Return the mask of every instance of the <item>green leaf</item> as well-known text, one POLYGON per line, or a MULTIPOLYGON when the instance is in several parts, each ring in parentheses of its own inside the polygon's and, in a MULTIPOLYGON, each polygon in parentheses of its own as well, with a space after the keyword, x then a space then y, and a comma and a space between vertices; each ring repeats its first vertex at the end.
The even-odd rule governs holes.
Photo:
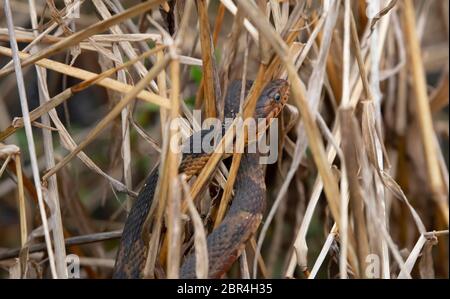
POLYGON ((192 66, 190 69, 190 78, 198 85, 199 85, 202 78, 202 71, 201 67, 197 66, 192 66))
POLYGON ((193 109, 195 104, 195 96, 192 96, 188 97, 185 101, 186 105, 190 108, 193 109))

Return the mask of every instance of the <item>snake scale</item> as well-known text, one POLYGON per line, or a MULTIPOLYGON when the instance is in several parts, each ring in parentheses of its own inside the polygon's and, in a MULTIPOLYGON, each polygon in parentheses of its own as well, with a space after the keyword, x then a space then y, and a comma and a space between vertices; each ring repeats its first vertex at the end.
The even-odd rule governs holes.
MULTIPOLYGON (((207 236, 208 259, 209 263, 208 278, 219 278, 228 270, 238 257, 246 242, 256 231, 260 223, 265 206, 266 192, 263 169, 259 163, 259 153, 243 153, 240 165, 234 186, 234 195, 232 203, 226 215, 220 225, 207 236)), ((125 224, 113 272, 113 278, 142 278, 143 271, 147 254, 147 244, 142 236, 144 223, 151 206, 155 191, 159 173, 157 166, 147 179, 131 209, 125 224)), ((286 80, 277 79, 269 82, 264 88, 257 101, 254 117, 268 119, 277 117, 287 101, 289 94, 289 86, 286 80)), ((182 161, 179 167, 179 172, 184 173, 189 177, 197 175, 206 163, 210 155, 205 152, 193 153, 183 153, 182 161)), ((239 79, 230 83, 225 99, 224 114, 225 118, 235 118, 239 110, 239 102, 242 84, 239 79)), ((194 249, 186 255, 180 270, 180 278, 196 278, 196 259, 194 249)), ((246 95, 254 82, 247 80, 245 88, 246 95)), ((192 135, 186 142, 193 143, 192 135)), ((225 124, 221 130, 225 132, 225 124)))

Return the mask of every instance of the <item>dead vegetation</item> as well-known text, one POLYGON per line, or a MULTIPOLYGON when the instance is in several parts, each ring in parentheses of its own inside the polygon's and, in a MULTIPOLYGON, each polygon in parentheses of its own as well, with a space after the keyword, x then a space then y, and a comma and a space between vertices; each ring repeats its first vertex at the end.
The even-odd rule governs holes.
MULTIPOLYGON (((158 166, 161 173, 151 211, 145 222, 149 248, 145 270, 146 278, 176 278, 185 253, 195 243, 198 277, 207 277, 206 235, 222 220, 231 198, 241 155, 235 154, 226 165, 221 154, 213 154, 198 177, 188 183, 178 172, 179 155, 169 150, 170 137, 180 133, 186 138, 199 128, 192 115, 192 109, 202 109, 204 117, 223 117, 223 100, 228 83, 239 78, 256 80, 243 106, 243 116, 252 115, 257 97, 266 83, 275 78, 287 79, 291 85, 291 98, 281 117, 280 151, 277 163, 266 167, 267 209, 258 233, 249 241, 239 259, 226 276, 236 278, 319 278, 423 278, 448 277, 448 84, 448 1, 377 0, 369 1, 334 0, 311 1, 268 0, 108 1, 96 0, 34 1, 4 0, 0 9, 0 278, 44 277, 65 278, 74 274, 65 265, 78 255, 83 278, 110 278, 123 222, 150 169, 158 166), (168 125, 180 115, 185 119, 183 127, 174 129, 168 125)), ((221 140, 225 144, 234 142, 231 130, 221 140)))

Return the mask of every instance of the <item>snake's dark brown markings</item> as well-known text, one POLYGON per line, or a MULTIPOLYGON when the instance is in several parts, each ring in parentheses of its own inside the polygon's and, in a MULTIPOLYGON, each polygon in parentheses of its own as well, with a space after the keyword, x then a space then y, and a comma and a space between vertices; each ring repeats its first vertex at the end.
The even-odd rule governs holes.
MULTIPOLYGON (((259 162, 259 153, 243 153, 234 188, 234 195, 232 203, 221 224, 208 235, 207 242, 209 265, 208 274, 209 278, 220 278, 236 260, 248 239, 255 233, 260 223, 265 206, 266 190, 263 171, 259 162)), ((142 236, 142 229, 153 199, 158 178, 158 168, 155 169, 148 178, 132 208, 125 224, 117 256, 113 274, 113 278, 141 278, 147 255, 147 245, 142 236)), ((255 118, 275 118, 283 108, 289 96, 289 86, 286 80, 277 79, 268 83, 263 90, 257 102, 254 115, 255 118)), ((198 153, 184 153, 179 169, 179 173, 184 173, 189 177, 197 175, 205 165, 210 155, 204 152, 198 153)), ((224 114, 225 118, 235 118, 239 110, 239 102, 241 91, 241 80, 230 83, 225 101, 224 114)), ((185 258, 180 270, 180 278, 196 278, 196 262, 195 253, 192 249, 185 258)), ((245 90, 247 95, 253 82, 247 80, 245 90)), ((192 136, 186 141, 192 144, 193 140, 192 136)), ((226 129, 223 125, 223 134, 226 129)))

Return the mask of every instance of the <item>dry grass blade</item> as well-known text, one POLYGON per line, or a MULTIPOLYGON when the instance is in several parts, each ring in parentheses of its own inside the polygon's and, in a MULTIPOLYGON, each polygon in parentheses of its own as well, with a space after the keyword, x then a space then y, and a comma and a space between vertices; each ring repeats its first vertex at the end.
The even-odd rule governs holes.
POLYGON ((26 244, 28 234, 27 221, 26 211, 25 198, 23 180, 22 167, 21 162, 20 153, 16 155, 15 160, 16 167, 17 173, 18 195, 19 208, 20 212, 20 218, 21 240, 21 244, 23 248, 26 244))
MULTIPOLYGON (((79 236, 68 238, 65 241, 66 246, 70 246, 83 244, 87 244, 97 242, 101 242, 107 240, 111 240, 120 238, 122 234, 122 230, 118 230, 116 231, 97 233, 87 235, 79 236)), ((19 252, 20 252, 20 248, 16 249, 12 249, 5 252, 0 253, 0 260, 2 260, 18 256, 19 252)), ((40 243, 36 244, 30 245, 29 249, 29 253, 39 252, 45 250, 46 246, 45 243, 40 243)))
MULTIPOLYGON (((134 6, 123 12, 103 21, 97 23, 62 40, 40 52, 27 58, 22 61, 22 67, 32 64, 40 60, 74 45, 88 37, 105 30, 111 26, 129 18, 133 17, 142 13, 163 2, 163 0, 150 0, 134 6)), ((0 77, 4 76, 15 70, 11 67, 0 71, 0 77)))
POLYGON ((129 102, 133 100, 139 92, 145 88, 151 80, 153 80, 161 70, 167 65, 170 59, 167 55, 163 61, 154 66, 146 75, 142 80, 138 82, 134 88, 118 103, 115 106, 97 125, 86 137, 83 141, 62 160, 51 169, 42 177, 44 181, 55 173, 72 159, 86 146, 121 112, 123 108, 127 106, 129 102))
POLYGON ((405 269, 402 269, 398 276, 399 279, 406 278, 406 271, 408 271, 408 275, 411 272, 423 248, 427 246, 427 244, 436 245, 437 241, 437 236, 441 236, 447 234, 448 236, 448 229, 447 231, 433 232, 428 232, 421 234, 416 244, 405 262, 405 269))
POLYGON ((52 277, 57 278, 56 268, 50 235, 48 222, 44 204, 43 194, 38 167, 34 140, 32 131, 28 105, 23 75, 18 54, 18 48, 14 33, 14 27, 9 0, 5 0, 4 5, 5 3, 4 9, 7 21, 8 28, 11 38, 10 42, 11 46, 14 65, 13 69, 16 74, 18 88, 21 106, 25 124, 25 129, 29 150, 34 182, 37 193, 40 214, 42 222, 49 260, 51 269, 52 277))
POLYGON ((354 142, 355 138, 355 133, 353 113, 351 109, 342 110, 339 116, 342 130, 341 133, 343 137, 342 143, 349 184, 350 197, 351 201, 355 226, 355 238, 357 241, 357 248, 359 263, 359 273, 363 274, 364 272, 363 266, 366 264, 365 260, 369 252, 369 246, 367 238, 367 232, 364 213, 363 191, 360 185, 358 174, 360 165, 358 165, 356 157, 358 157, 358 151, 357 146, 354 142))
MULTIPOLYGON (((163 172, 168 176, 165 176, 161 187, 163 194, 167 194, 168 224, 167 239, 169 243, 168 254, 171 258, 167 262, 167 272, 168 278, 178 278, 178 274, 180 265, 180 255, 179 255, 181 244, 181 227, 180 214, 181 212, 180 195, 179 191, 181 187, 178 177, 178 157, 179 153, 174 152, 170 145, 169 145, 166 157, 165 168, 163 172), (174 183, 173 179, 174 177, 176 181, 174 183)), ((180 66, 178 58, 174 58, 171 63, 170 71, 172 83, 171 98, 172 107, 170 111, 170 120, 173 121, 179 116, 180 88, 180 66)), ((168 141, 172 142, 173 137, 177 135, 178 129, 171 126, 168 141)))
POLYGON ((449 72, 447 68, 445 75, 442 78, 435 92, 431 95, 430 96, 431 100, 430 101, 430 108, 433 113, 435 113, 439 111, 443 108, 449 105, 449 72))
MULTIPOLYGON (((44 197, 46 201, 52 203, 48 205, 53 208, 51 211, 51 218, 53 218, 54 226, 52 231, 53 241, 55 249, 55 258, 57 274, 61 278, 67 278, 68 274, 66 262, 66 252, 64 244, 64 229, 62 221, 60 202, 57 180, 57 176, 53 176, 48 182, 44 197)), ((55 164, 54 145, 52 131, 43 128, 44 153, 46 165, 46 168, 52 168, 55 164)), ((38 82, 39 100, 41 105, 49 101, 50 101, 49 91, 47 81, 47 73, 46 69, 35 65, 38 82)), ((31 22, 34 28, 38 27, 38 20, 36 10, 30 8, 30 14, 31 22)), ((49 127, 51 126, 49 116, 45 113, 41 118, 44 126, 49 127)), ((39 51, 39 46, 30 48, 30 52, 33 53, 39 51)), ((34 1, 31 1, 31 8, 34 6, 34 1)), ((37 32, 34 32, 35 37, 37 37, 37 32)))
MULTIPOLYGON (((213 36, 212 39, 213 39, 212 43, 214 48, 216 47, 219 35, 222 25, 225 12, 225 6, 221 3, 220 2, 218 9, 217 15, 215 20, 213 36)), ((201 109, 201 104, 204 99, 204 83, 205 77, 202 76, 196 96, 195 102, 195 106, 193 106, 197 109, 201 109)))
POLYGON ((391 0, 387 5, 387 6, 377 13, 372 19, 372 21, 370 27, 371 32, 373 31, 376 24, 379 20, 381 18, 385 15, 392 9, 393 9, 396 4, 397 4, 397 0, 391 0))
POLYGON ((0 142, 0 158, 4 159, 6 156, 5 160, 0 168, 0 177, 2 176, 5 170, 9 163, 11 158, 14 159, 17 180, 18 192, 18 200, 20 219, 20 234, 21 246, 23 249, 26 245, 28 238, 27 220, 24 189, 23 180, 22 170, 22 166, 20 154, 20 150, 17 146, 13 145, 5 145, 0 142))
MULTIPOLYGON (((66 90, 59 94, 54 97, 38 107, 30 112, 30 120, 33 122, 52 109, 56 107, 68 99, 73 95, 70 88, 66 90)), ((16 132, 20 128, 24 128, 24 121, 22 117, 14 119, 12 124, 0 133, 0 141, 4 140, 16 132)))
POLYGON ((334 225, 331 231, 327 237, 321 250, 312 269, 307 278, 309 279, 313 279, 315 278, 329 251, 332 244, 335 240, 337 232, 336 225, 334 225))
POLYGON ((409 0, 403 2, 403 10, 404 24, 406 33, 406 37, 408 41, 408 51, 411 64, 412 74, 414 78, 415 103, 417 116, 419 120, 421 136, 423 143, 424 151, 426 161, 427 171, 430 187, 433 193, 433 197, 437 204, 444 220, 447 226, 449 225, 449 208, 445 193, 444 186, 440 172, 433 139, 434 133, 425 77, 419 41, 415 30, 416 26, 413 2, 409 0))
POLYGON ((201 262, 196 262, 196 270, 197 278, 208 278, 208 252, 206 238, 206 233, 204 229, 202 220, 192 200, 189 196, 189 188, 184 178, 181 179, 184 193, 186 197, 185 200, 187 203, 188 208, 194 229, 194 241, 196 253, 196 260, 201 262))
POLYGON ((204 92, 203 94, 205 98, 204 103, 206 117, 217 117, 216 106, 217 100, 220 99, 220 89, 216 67, 215 59, 213 51, 214 51, 212 39, 207 12, 206 0, 196 0, 199 19, 200 39, 200 43, 202 51, 203 71, 203 84, 204 92))
MULTIPOLYGON (((158 24, 157 27, 170 45, 169 52, 172 58, 170 65, 170 78, 172 83, 172 87, 170 96, 171 100, 171 109, 166 112, 161 112, 162 120, 161 127, 166 137, 163 142, 162 163, 159 168, 160 175, 155 193, 155 197, 160 199, 157 206, 157 212, 149 242, 149 248, 145 265, 144 273, 144 277, 153 277, 155 270, 161 230, 163 226, 163 214, 166 209, 168 210, 167 226, 168 230, 162 243, 162 250, 161 259, 164 264, 165 249, 170 258, 167 262, 167 276, 171 278, 177 278, 179 273, 181 245, 181 224, 180 215, 186 210, 181 208, 180 200, 179 196, 181 187, 181 183, 179 182, 178 171, 179 152, 175 151, 172 145, 173 140, 180 130, 179 126, 173 126, 180 114, 180 64, 178 50, 179 45, 183 38, 185 33, 192 9, 193 3, 189 2, 185 8, 178 30, 175 40, 165 31, 158 24), (171 182, 175 177, 176 183, 171 182)), ((145 220, 145 227, 148 228, 152 222, 152 209, 145 220)), ((161 77, 159 81, 164 80, 161 77)))

